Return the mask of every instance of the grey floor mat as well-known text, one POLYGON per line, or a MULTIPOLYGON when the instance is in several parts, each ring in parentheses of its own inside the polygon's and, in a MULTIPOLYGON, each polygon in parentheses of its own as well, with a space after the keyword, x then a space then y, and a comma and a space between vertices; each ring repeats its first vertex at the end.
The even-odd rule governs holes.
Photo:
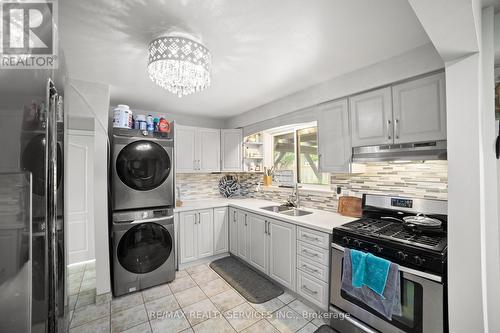
POLYGON ((216 272, 244 297, 250 302, 258 304, 268 301, 284 293, 284 291, 282 287, 268 279, 264 275, 250 267, 250 266, 231 256, 213 261, 209 266, 216 272))
POLYGON ((334 329, 327 325, 323 325, 319 327, 314 333, 335 333, 338 332, 334 330, 334 329))

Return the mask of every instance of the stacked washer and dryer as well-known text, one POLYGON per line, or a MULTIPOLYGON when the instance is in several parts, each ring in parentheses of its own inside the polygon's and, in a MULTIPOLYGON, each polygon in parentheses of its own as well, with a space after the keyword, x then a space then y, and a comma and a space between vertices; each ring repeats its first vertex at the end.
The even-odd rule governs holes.
POLYGON ((172 123, 169 133, 154 133, 145 131, 113 128, 112 149, 110 163, 111 172, 110 187, 111 191, 112 215, 110 226, 113 295, 118 296, 175 280, 174 212, 175 199, 174 144, 174 127, 172 123))

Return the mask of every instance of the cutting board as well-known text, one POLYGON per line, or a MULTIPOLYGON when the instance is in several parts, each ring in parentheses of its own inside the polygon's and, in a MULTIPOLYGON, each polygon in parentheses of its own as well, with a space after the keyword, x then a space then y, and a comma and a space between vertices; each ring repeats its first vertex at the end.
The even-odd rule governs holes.
POLYGON ((355 197, 351 196, 343 196, 339 198, 338 209, 338 213, 344 216, 355 217, 361 217, 362 215, 362 199, 360 198, 355 197))

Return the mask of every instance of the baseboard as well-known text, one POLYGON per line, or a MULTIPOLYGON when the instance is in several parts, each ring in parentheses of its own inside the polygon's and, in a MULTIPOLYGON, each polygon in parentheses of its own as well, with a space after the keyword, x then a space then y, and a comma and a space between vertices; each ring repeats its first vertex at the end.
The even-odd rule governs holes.
POLYGON ((178 270, 183 270, 187 268, 187 267, 191 267, 194 266, 211 262, 218 259, 226 257, 230 255, 229 252, 225 252, 227 253, 218 254, 213 256, 207 257, 193 261, 185 263, 179 263, 178 270))

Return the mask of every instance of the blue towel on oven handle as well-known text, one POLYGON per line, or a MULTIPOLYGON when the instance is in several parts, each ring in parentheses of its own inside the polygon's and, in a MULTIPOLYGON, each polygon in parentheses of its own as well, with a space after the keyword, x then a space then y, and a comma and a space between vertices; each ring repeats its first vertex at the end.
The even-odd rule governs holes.
POLYGON ((373 255, 374 254, 368 253, 365 260, 366 261, 365 268, 364 281, 363 283, 374 291, 378 294, 383 297, 383 293, 386 286, 389 270, 391 262, 387 260, 373 255))
POLYGON ((347 248, 344 251, 343 268, 342 272, 341 289, 352 297, 362 302, 385 317, 389 320, 392 320, 392 316, 396 315, 400 316, 402 314, 401 303, 401 288, 399 266, 394 263, 390 263, 388 275, 385 288, 382 296, 377 293, 373 290, 365 285, 359 288, 354 287, 352 283, 352 258, 351 253, 354 251, 347 248))
POLYGON ((361 288, 365 282, 366 265, 366 261, 367 253, 360 251, 351 249, 350 252, 351 256, 352 268, 352 283, 353 287, 357 288, 361 288))

